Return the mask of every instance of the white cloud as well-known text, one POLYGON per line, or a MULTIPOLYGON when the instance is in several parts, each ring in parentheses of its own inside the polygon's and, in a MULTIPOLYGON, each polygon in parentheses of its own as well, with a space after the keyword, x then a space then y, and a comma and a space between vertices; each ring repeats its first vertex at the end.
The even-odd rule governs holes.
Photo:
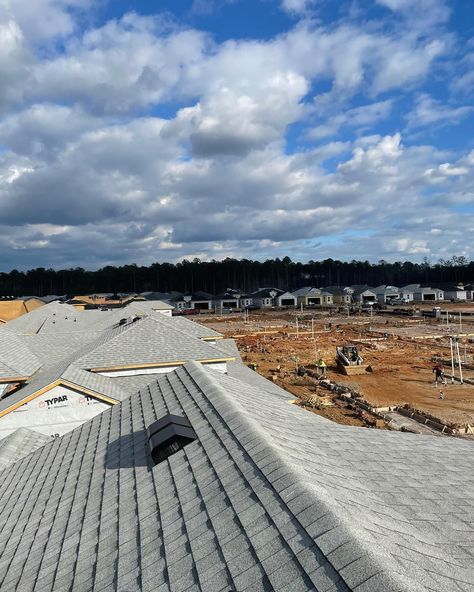
POLYGON ((76 29, 75 17, 77 18, 79 12, 88 9, 92 4, 91 0, 34 0, 30 1, 16 0, 3 0, 0 4, 0 11, 10 16, 18 25, 24 34, 30 41, 35 42, 69 35, 76 29))
POLYGON ((101 28, 87 32, 80 41, 74 40, 69 43, 65 54, 37 65, 35 72, 35 84, 30 93, 49 101, 78 101, 98 113, 122 113, 170 99, 172 93, 179 96, 183 74, 201 64, 206 43, 206 35, 194 30, 175 31, 160 36, 158 28, 161 24, 154 19, 128 15, 119 22, 111 21, 101 28))
MULTIPOLYGON (((65 42, 65 53, 43 60, 37 60, 33 70, 20 78, 23 84, 22 93, 33 102, 76 102, 97 113, 127 113, 169 100, 188 100, 193 97, 207 97, 228 90, 236 96, 260 97, 263 90, 268 87, 278 101, 279 81, 304 79, 309 87, 311 81, 324 80, 332 82, 334 100, 339 95, 347 97, 362 90, 373 96, 388 90, 418 83, 426 76, 434 60, 446 50, 447 44, 442 38, 431 40, 407 33, 403 35, 366 30, 363 26, 343 24, 331 28, 307 24, 269 41, 228 41, 217 47, 204 33, 194 30, 167 29, 161 19, 130 14, 117 21, 110 21, 105 26, 87 31, 82 37, 72 37, 65 42)), ((15 46, 22 47, 16 36, 15 46)))
POLYGON ((384 248, 387 248, 405 256, 410 255, 418 255, 422 254, 425 255, 430 253, 430 249, 428 245, 428 241, 424 240, 417 240, 410 237, 406 237, 397 239, 388 241, 384 248))
POLYGON ((416 25, 426 29, 430 27, 445 23, 450 18, 450 9, 446 6, 446 2, 442 0, 375 0, 378 4, 385 7, 394 12, 399 13, 416 25))
POLYGON ((446 105, 426 94, 420 94, 416 99, 415 108, 406 116, 408 128, 415 128, 427 126, 437 125, 441 126, 458 124, 471 113, 474 111, 474 107, 468 106, 453 107, 446 105))
POLYGON ((33 59, 29 51, 26 47, 24 37, 19 27, 16 22, 10 19, 6 18, 2 20, 3 15, 0 7, 0 113, 7 108, 16 105, 22 101, 25 90, 25 80, 28 80, 33 59))
MULTIPOLYGON (((469 95, 474 89, 474 51, 467 51, 461 61, 459 73, 454 73, 451 84, 452 91, 469 95)), ((467 46, 472 49, 474 45, 474 39, 471 39, 467 46)))
POLYGON ((206 157, 233 154, 241 155, 254 148, 262 147, 271 142, 281 139, 287 125, 299 119, 302 114, 300 101, 307 91, 307 82, 300 76, 290 73, 285 76, 281 75, 270 76, 261 80, 260 84, 248 90, 249 94, 245 94, 242 90, 226 86, 204 98, 194 107, 184 109, 179 112, 175 123, 169 126, 171 133, 179 129, 179 133, 189 138, 193 155, 206 157))
POLYGON ((337 115, 330 117, 322 124, 312 128, 307 133, 307 137, 313 139, 318 139, 336 134, 343 128, 348 127, 363 130, 388 117, 389 117, 393 104, 393 99, 386 100, 350 109, 337 115))
POLYGON ((411 44, 407 38, 404 43, 393 41, 382 46, 379 55, 380 60, 373 86, 373 92, 377 94, 383 92, 400 87, 407 84, 412 84, 424 78, 435 59, 443 54, 447 49, 446 44, 443 40, 435 39, 424 44, 411 44))
MULTIPOLYGON (((143 17, 132 14, 78 34, 74 13, 87 5, 68 1, 40 0, 51 16, 51 28, 31 25, 32 5, 11 12, 0 30, 0 74, 9 84, 0 85, 0 167, 0 261, 9 266, 10 259, 30 267, 36 246, 50 265, 99 265, 106 262, 152 262, 162 249, 168 259, 197 253, 200 257, 276 255, 305 241, 329 256, 339 253, 366 256, 368 248, 359 233, 380 242, 385 254, 436 252, 445 243, 432 229, 449 227, 447 235, 464 226, 454 221, 450 208, 453 203, 469 203, 473 155, 452 158, 429 146, 405 145, 399 133, 373 135, 376 122, 395 127, 388 119, 399 102, 391 96, 373 97, 392 89, 410 90, 423 82, 435 60, 451 47, 444 35, 346 20, 326 26, 305 19, 294 28, 269 40, 231 40, 218 44, 203 32, 171 26, 159 17, 143 17), (329 139, 316 148, 295 149, 286 133, 291 124, 307 125, 309 117, 319 117, 308 138, 329 139), (347 129, 356 130, 357 141, 334 141, 334 135, 347 129), (338 248, 333 236, 357 234, 338 248), (59 53, 49 41, 62 37, 59 53), (45 38, 47 51, 33 50, 45 38), (331 237, 331 247, 324 247, 325 237, 331 237), (153 116, 162 109, 166 116, 153 116)), ((418 120, 429 125, 445 116, 448 108, 420 94, 418 120)), ((302 14, 311 4, 295 1, 286 8, 302 14)), ((463 107, 449 107, 452 118, 464 116, 463 107)), ((393 11, 404 7, 391 1, 393 11)))
POLYGON ((95 128, 103 126, 103 121, 85 112, 79 107, 69 107, 53 104, 38 104, 14 115, 9 116, 0 121, 0 142, 7 146, 17 154, 41 155, 46 159, 48 154, 64 149, 64 145, 72 138, 95 128))
POLYGON ((283 10, 287 12, 292 14, 301 15, 308 14, 311 9, 317 4, 317 0, 282 0, 281 6, 283 10))

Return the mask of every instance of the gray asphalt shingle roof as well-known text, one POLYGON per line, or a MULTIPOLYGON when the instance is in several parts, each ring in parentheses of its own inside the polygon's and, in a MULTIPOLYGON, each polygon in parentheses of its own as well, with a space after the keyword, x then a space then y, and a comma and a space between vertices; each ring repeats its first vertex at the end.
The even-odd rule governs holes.
POLYGON ((7 327, 0 327, 0 378, 21 377, 26 377, 30 376, 40 368, 41 362, 33 352, 27 346, 20 337, 11 332, 7 327))
POLYGON ((227 362, 227 374, 232 377, 236 378, 259 389, 261 389, 289 400, 295 398, 290 393, 262 376, 257 372, 251 369, 243 362, 234 339, 223 339, 218 341, 218 346, 221 351, 225 351, 230 355, 235 356, 234 360, 227 362))
POLYGON ((102 394, 120 400, 126 397, 126 393, 111 379, 103 376, 96 376, 80 367, 75 360, 96 347, 100 347, 105 343, 130 329, 131 325, 127 325, 116 326, 102 332, 91 342, 86 343, 81 349, 74 351, 68 356, 56 361, 53 355, 49 363, 40 368, 30 380, 20 389, 0 400, 0 412, 20 402, 60 379, 69 380, 77 385, 93 390, 98 394, 102 394))
POLYGON ((82 350, 86 344, 95 342, 102 335, 102 331, 80 331, 68 333, 41 333, 37 335, 23 335, 22 339, 26 346, 33 352, 43 365, 49 366, 57 363, 66 358, 68 358, 76 352, 82 350))
POLYGON ((0 471, 10 464, 15 462, 48 443, 52 440, 50 437, 33 430, 25 428, 20 428, 8 436, 0 440, 0 471))
POLYGON ((140 311, 145 312, 148 314, 154 311, 165 310, 169 311, 174 309, 174 306, 166 302, 159 300, 146 300, 144 301, 134 301, 129 304, 123 309, 129 311, 140 311))
POLYGON ((123 400, 129 396, 131 392, 124 389, 114 380, 108 377, 86 371, 71 364, 61 375, 61 379, 71 383, 79 388, 84 388, 93 391, 98 394, 107 396, 119 401, 123 400))
MULTIPOLYGON (((69 317, 70 322, 67 327, 72 326, 72 320, 78 312, 74 307, 66 304, 55 301, 33 310, 28 313, 8 322, 7 324, 8 328, 18 334, 35 334, 39 332, 48 321, 52 323, 56 316, 58 317, 58 326, 59 326, 59 319, 64 319, 65 315, 69 317)), ((54 327, 56 331, 58 327, 54 327)))
POLYGON ((474 580, 472 566, 474 493, 470 468, 473 448, 471 442, 340 426, 226 376, 193 363, 161 377, 147 388, 4 470, 0 480, 0 582, 1 591, 121 591, 284 592, 335 591, 380 592, 473 590, 474 580), (145 446, 145 427, 168 412, 187 416, 199 439, 151 469, 145 446))
POLYGON ((0 378, 12 378, 16 376, 33 376, 24 387, 0 401, 0 412, 55 381, 75 372, 76 384, 116 399, 121 400, 148 381, 137 379, 122 386, 105 377, 94 377, 79 369, 98 366, 102 364, 119 365, 125 360, 138 364, 147 363, 152 355, 152 362, 182 361, 189 359, 222 359, 226 354, 201 341, 200 337, 220 336, 215 332, 185 319, 175 319, 150 309, 146 316, 133 324, 130 317, 144 311, 140 309, 141 303, 131 303, 127 308, 110 311, 78 311, 66 305, 55 302, 41 308, 42 315, 34 311, 23 317, 34 316, 34 321, 17 326, 10 323, 0 329, 0 378), (114 338, 130 330, 134 332, 130 338, 107 344, 114 338), (30 328, 41 326, 40 332, 29 334, 30 328), (125 324, 119 324, 120 319, 128 319, 125 324))
POLYGON ((77 360, 77 365, 83 368, 104 368, 120 366, 138 366, 144 364, 155 364, 192 360, 217 360, 230 357, 227 354, 199 339, 153 317, 149 316, 141 319, 136 322, 123 334, 92 350, 77 360))
POLYGON ((214 338, 219 339, 223 336, 216 331, 198 323, 180 316, 172 317, 165 317, 162 315, 154 317, 161 322, 167 322, 169 326, 173 326, 188 334, 201 339, 206 338, 214 338))

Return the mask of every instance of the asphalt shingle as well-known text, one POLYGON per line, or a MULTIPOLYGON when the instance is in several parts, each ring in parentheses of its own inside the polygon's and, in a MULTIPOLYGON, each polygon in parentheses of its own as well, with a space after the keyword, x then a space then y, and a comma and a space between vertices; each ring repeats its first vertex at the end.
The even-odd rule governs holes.
POLYGON ((355 590, 359 592, 463 589, 474 584, 472 561, 474 542, 472 531, 474 499, 470 470, 473 443, 341 426, 287 404, 286 400, 191 362, 175 372, 161 376, 132 397, 4 470, 0 482, 0 589, 5 589, 46 590, 191 590, 340 591, 355 590), (168 412, 187 416, 199 438, 161 464, 152 468, 146 448, 145 427, 168 412), (437 480, 428 479, 436 471, 437 480))
POLYGON ((151 364, 163 364, 175 362, 182 363, 189 360, 214 360, 233 359, 228 354, 181 330, 176 328, 171 324, 150 316, 138 320, 123 334, 94 349, 77 360, 77 365, 83 368, 104 368, 122 366, 137 366, 151 364))

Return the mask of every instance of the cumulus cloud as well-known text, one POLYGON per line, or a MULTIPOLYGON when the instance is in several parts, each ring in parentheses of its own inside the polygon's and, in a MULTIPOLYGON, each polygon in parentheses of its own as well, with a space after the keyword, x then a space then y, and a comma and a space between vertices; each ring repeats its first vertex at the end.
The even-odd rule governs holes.
POLYGON ((34 74, 34 85, 30 92, 43 100, 80 102, 87 108, 99 113, 125 113, 131 110, 168 100, 173 96, 180 95, 183 76, 187 71, 192 71, 202 60, 207 38, 205 34, 192 30, 180 30, 165 34, 160 31, 160 23, 157 19, 128 14, 119 21, 110 21, 103 27, 89 31, 80 39, 74 39, 68 43, 64 54, 38 64, 34 74))
POLYGON ((1 0, 0 13, 9 15, 17 24, 27 38, 33 43, 70 35, 76 28, 76 19, 80 13, 91 6, 91 0, 35 0, 31 2, 26 2, 15 0, 1 0))
MULTIPOLYGON (((341 93, 347 97, 363 89, 372 95, 422 81, 433 63, 448 47, 445 38, 429 39, 408 33, 401 35, 370 31, 357 24, 344 24, 334 27, 315 26, 310 23, 298 27, 269 41, 242 40, 225 42, 217 47, 205 33, 190 29, 169 29, 163 19, 130 14, 65 41, 64 52, 48 59, 35 62, 34 69, 23 81, 23 91, 31 101, 70 102, 81 103, 86 109, 105 114, 122 114, 168 101, 186 101, 195 97, 210 96, 228 89, 232 92, 258 98, 269 86, 277 101, 282 80, 290 83, 303 78, 308 86, 311 81, 326 80, 332 84, 334 94, 341 93)), ((15 51, 21 47, 18 30, 9 42, 15 51)))
POLYGON ((25 91, 24 81, 28 79, 33 61, 33 57, 28 49, 27 49, 22 31, 14 20, 7 18, 3 18, 2 10, 0 6, 0 77, 1 81, 0 88, 0 114, 5 110, 22 102, 25 91))
POLYGON ((21 112, 6 117, 0 121, 0 144, 6 145, 11 150, 17 154, 26 155, 40 155, 44 158, 51 157, 64 147, 72 137, 83 134, 89 130, 103 126, 104 121, 89 114, 79 107, 70 107, 48 103, 33 105, 21 112))
MULTIPOLYGON (((402 89, 405 93, 422 84, 434 64, 451 46, 444 32, 434 34, 413 29, 388 28, 348 19, 328 26, 305 19, 294 27, 268 40, 232 39, 218 43, 207 33, 175 24, 165 17, 130 14, 87 29, 78 29, 77 12, 87 8, 87 0, 40 0, 50 22, 33 22, 33 2, 20 8, 9 3, 8 17, 0 26, 0 76, 9 83, 0 88, 0 265, 90 265, 128 261, 149 263, 158 258, 242 256, 273 256, 291 251, 314 258, 314 244, 322 256, 367 255, 378 240, 384 256, 403 254, 416 256, 441 249, 442 237, 430 231, 452 223, 452 204, 466 203, 474 160, 472 153, 452 158, 433 146, 408 144, 390 119, 399 101, 387 92, 402 89), (291 134, 294 128, 311 130, 299 138, 291 134), (392 129, 374 134, 377 123, 392 129), (357 139, 343 134, 352 130, 357 139), (303 136, 304 149, 297 145, 303 136)), ((419 124, 430 125, 450 116, 453 122, 471 114, 462 107, 448 107, 420 91, 411 117, 419 124)), ((286 0, 284 9, 303 16, 316 3, 286 0)), ((401 14, 409 10, 401 0, 383 0, 386 7, 401 14)))

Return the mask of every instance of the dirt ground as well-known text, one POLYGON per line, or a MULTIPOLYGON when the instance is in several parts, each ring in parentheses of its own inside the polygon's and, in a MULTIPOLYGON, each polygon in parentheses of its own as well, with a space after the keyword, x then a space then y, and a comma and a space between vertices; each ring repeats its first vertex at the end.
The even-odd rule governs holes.
MULTIPOLYGON (((257 371, 299 397, 301 401, 318 394, 317 380, 297 375, 298 366, 316 369, 314 365, 320 356, 326 361, 330 380, 352 387, 359 392, 365 400, 376 406, 408 405, 436 417, 443 423, 453 426, 463 426, 474 423, 474 316, 463 319, 462 335, 459 339, 461 359, 468 364, 463 369, 463 377, 473 384, 450 383, 451 367, 444 365, 448 384, 442 387, 446 399, 439 398, 441 388, 434 385, 433 356, 450 360, 449 334, 453 334, 454 328, 442 331, 443 323, 432 319, 417 319, 383 315, 363 316, 331 316, 327 313, 302 313, 294 311, 259 311, 251 314, 248 323, 241 314, 202 318, 198 320, 236 340, 244 362, 248 364, 256 364, 257 371), (356 344, 363 359, 363 365, 370 365, 374 372, 348 377, 340 372, 335 361, 335 347, 350 343, 356 344), (440 334, 447 335, 436 339, 431 336, 440 334)), ((345 408, 334 405, 310 410, 341 423, 364 425, 365 421, 345 408)), ((463 304, 465 312, 474 312, 474 305, 463 304)), ((460 376, 457 367, 454 376, 460 376)))

